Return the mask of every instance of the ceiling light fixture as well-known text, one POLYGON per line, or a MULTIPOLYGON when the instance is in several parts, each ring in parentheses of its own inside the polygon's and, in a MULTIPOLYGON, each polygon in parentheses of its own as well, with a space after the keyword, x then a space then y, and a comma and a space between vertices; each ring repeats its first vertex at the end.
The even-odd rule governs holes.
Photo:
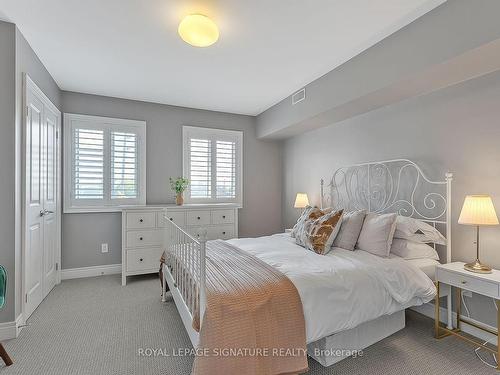
POLYGON ((193 46, 200 47, 206 47, 215 43, 219 37, 219 31, 217 25, 209 18, 200 14, 193 14, 185 17, 180 23, 178 29, 178 33, 185 42, 193 46))

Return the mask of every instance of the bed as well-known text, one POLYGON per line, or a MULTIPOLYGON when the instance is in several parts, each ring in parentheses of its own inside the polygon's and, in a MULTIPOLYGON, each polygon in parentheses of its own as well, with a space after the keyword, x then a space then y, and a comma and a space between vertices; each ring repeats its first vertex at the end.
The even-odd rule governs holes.
MULTIPOLYGON (((299 294, 304 318, 307 354, 323 365, 329 366, 404 328, 405 324, 404 309, 426 303, 433 298, 435 291, 433 280, 437 261, 426 259, 407 260, 394 256, 382 258, 361 250, 351 251, 336 248, 325 256, 320 256, 295 244, 289 233, 255 238, 226 240, 227 245, 253 257, 277 270, 292 282, 299 294)), ((366 209, 370 213, 396 213, 424 221, 443 231, 448 239, 446 246, 434 246, 443 262, 450 262, 450 241, 451 235, 450 204, 452 174, 446 173, 444 181, 433 181, 427 178, 417 164, 405 159, 397 159, 388 161, 358 164, 336 170, 327 184, 321 179, 319 200, 321 207, 341 207, 348 210, 366 209)), ((171 239, 166 250, 168 261, 163 267, 164 285, 168 285, 194 348, 198 347, 207 305, 207 247, 203 231, 196 239, 171 222, 167 227, 167 238, 171 239)))

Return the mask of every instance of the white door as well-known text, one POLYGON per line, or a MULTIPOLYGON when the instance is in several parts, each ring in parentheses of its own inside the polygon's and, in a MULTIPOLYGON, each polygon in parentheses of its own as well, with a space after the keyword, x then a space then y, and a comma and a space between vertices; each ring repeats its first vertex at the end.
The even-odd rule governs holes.
POLYGON ((43 299, 44 295, 42 282, 43 268, 43 260, 44 256, 43 251, 44 244, 43 231, 43 171, 42 152, 43 130, 43 102, 35 96, 31 90, 27 90, 26 97, 27 103, 26 140, 26 220, 27 232, 25 238, 25 251, 26 307, 27 319, 43 299))
POLYGON ((44 275, 43 273, 44 297, 50 292, 56 284, 57 276, 57 269, 56 265, 57 261, 57 253, 59 244, 58 235, 57 194, 57 190, 58 152, 57 154, 58 139, 57 134, 58 118, 57 114, 45 107, 44 110, 44 136, 45 140, 43 149, 44 171, 43 195, 44 199, 43 224, 44 252, 44 275))
POLYGON ((26 91, 25 162, 25 199, 24 267, 25 293, 24 318, 27 319, 52 289, 58 280, 57 273, 57 265, 59 254, 59 221, 58 199, 59 169, 58 134, 60 114, 46 104, 48 100, 26 76, 26 91))

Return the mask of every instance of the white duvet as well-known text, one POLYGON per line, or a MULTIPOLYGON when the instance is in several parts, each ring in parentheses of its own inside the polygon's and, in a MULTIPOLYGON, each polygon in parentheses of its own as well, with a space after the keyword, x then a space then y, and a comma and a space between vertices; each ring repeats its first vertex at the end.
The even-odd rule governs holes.
POLYGON ((326 255, 318 255, 295 244, 295 240, 288 234, 279 234, 265 237, 234 239, 228 242, 250 253, 276 268, 290 279, 297 289, 301 299, 305 317, 307 342, 309 343, 338 332, 355 327, 360 324, 403 309, 428 302, 435 296, 436 289, 432 281, 419 269, 401 258, 382 258, 361 250, 351 251, 335 248, 326 255))

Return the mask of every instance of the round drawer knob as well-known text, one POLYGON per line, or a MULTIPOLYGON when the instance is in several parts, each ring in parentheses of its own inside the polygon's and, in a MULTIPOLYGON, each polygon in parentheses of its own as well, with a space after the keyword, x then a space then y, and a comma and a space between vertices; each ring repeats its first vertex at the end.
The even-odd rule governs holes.
POLYGON ((466 284, 468 282, 464 280, 461 281, 462 284, 466 284))
POLYGON ((143 219, 140 219, 139 222, 142 223, 143 223, 143 219))
POLYGON ((172 216, 171 218, 169 218, 170 221, 174 221, 173 220, 172 216))
POLYGON ((143 237, 139 237, 139 240, 142 241, 143 239, 143 237))
POLYGON ((224 235, 227 233, 225 231, 221 233, 224 235))
POLYGON ((224 215, 221 217, 224 219, 227 217, 224 215))
POLYGON ((199 216, 196 218, 199 220, 202 218, 199 216))
POLYGON ((143 258, 138 259, 142 262, 143 260, 143 258))

